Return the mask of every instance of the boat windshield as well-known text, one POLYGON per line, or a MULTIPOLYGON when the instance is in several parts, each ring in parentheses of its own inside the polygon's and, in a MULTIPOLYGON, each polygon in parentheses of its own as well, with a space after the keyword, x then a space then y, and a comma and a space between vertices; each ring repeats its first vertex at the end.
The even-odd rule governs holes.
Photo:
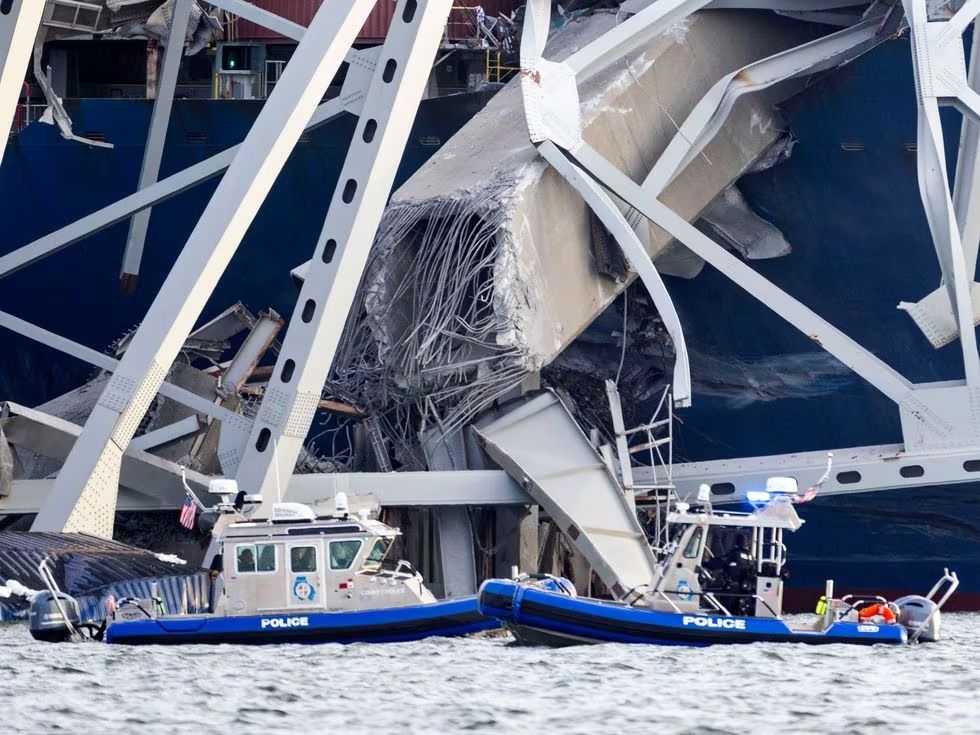
POLYGON ((384 559, 392 546, 392 538, 384 537, 376 540, 374 545, 365 559, 362 569, 375 571, 379 569, 384 559))

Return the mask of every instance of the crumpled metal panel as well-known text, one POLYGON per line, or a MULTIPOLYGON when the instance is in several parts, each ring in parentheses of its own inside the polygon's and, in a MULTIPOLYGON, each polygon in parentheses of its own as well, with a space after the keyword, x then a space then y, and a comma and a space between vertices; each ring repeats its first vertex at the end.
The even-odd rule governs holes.
MULTIPOLYGON (((115 542, 79 534, 56 533, 0 532, 0 584, 8 580, 15 580, 33 590, 45 589, 37 568, 46 558, 60 588, 78 600, 83 618, 101 619, 105 617, 105 599, 110 593, 117 598, 130 596, 146 598, 150 596, 151 585, 156 582, 167 612, 175 612, 181 609, 186 586, 189 612, 204 612, 209 606, 210 580, 207 571, 190 565, 182 565, 160 560, 151 552, 115 542)), ((25 619, 29 603, 24 598, 12 596, 0 599, 0 621, 25 619)))
POLYGON ((572 545, 581 552, 616 598, 623 599, 633 590, 650 584, 656 572, 656 561, 634 511, 620 485, 566 408, 552 392, 548 391, 509 412, 489 425, 474 429, 484 441, 486 452, 544 508, 565 534, 572 545))

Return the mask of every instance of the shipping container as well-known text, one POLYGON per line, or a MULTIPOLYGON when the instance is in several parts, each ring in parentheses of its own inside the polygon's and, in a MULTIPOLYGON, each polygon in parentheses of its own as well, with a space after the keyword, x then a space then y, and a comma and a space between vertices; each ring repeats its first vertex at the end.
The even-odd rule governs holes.
MULTIPOLYGON (((508 14, 524 4, 524 0, 457 0, 447 25, 447 38, 452 42, 466 42, 477 38, 475 23, 477 8, 482 8, 488 18, 494 18, 501 12, 508 14)), ((309 25, 323 0, 253 0, 252 4, 304 26, 309 25)), ((395 10, 396 0, 377 0, 377 4, 364 26, 358 39, 358 43, 378 43, 384 40, 395 10)), ((237 19, 228 30, 227 39, 238 41, 256 41, 276 43, 285 40, 280 35, 249 21, 237 19)))

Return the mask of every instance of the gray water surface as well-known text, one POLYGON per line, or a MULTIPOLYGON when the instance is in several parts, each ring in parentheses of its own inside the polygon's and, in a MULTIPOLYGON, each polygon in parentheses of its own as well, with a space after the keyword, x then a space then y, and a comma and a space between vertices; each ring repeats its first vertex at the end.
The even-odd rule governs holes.
POLYGON ((34 643, 24 625, 0 626, 0 733, 218 733, 241 735, 276 733, 448 733, 452 732, 589 733, 889 733, 980 732, 980 615, 946 615, 943 643, 907 648, 761 644, 700 649, 612 644, 556 650, 513 646, 508 639, 432 639, 422 642, 386 645, 117 647, 100 644, 57 645, 34 643))

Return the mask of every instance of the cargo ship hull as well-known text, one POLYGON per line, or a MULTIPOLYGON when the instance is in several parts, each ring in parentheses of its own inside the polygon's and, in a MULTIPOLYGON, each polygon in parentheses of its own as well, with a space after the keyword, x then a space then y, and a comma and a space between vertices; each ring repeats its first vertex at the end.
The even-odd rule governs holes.
MULTIPOLYGON (((917 301, 939 286, 941 275, 919 195, 916 173, 916 104, 908 38, 895 39, 820 80, 781 106, 795 143, 789 158, 769 170, 742 177, 738 186, 754 210, 781 229, 793 250, 782 258, 752 261, 753 267, 915 383, 963 379, 959 341, 935 350, 906 313, 895 308, 900 301, 917 301)), ((898 407, 779 316, 709 266, 692 280, 668 279, 668 286, 683 321, 691 355, 695 394, 694 407, 680 411, 674 461, 703 461, 902 442, 898 407)), ((796 608, 811 609, 828 576, 837 579, 839 592, 925 593, 947 567, 958 572, 963 585, 950 602, 951 609, 980 609, 980 483, 919 487, 819 498, 800 511, 808 524, 790 539, 789 602, 796 608)), ((948 170, 955 170, 960 115, 943 109, 948 170)))

